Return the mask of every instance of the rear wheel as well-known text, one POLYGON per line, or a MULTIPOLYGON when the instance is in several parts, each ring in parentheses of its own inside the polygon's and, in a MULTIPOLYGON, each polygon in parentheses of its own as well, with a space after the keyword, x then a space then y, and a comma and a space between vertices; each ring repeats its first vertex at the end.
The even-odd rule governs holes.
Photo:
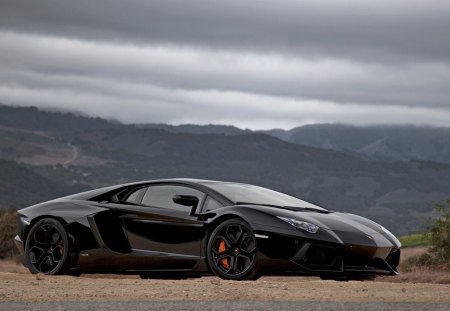
POLYGON ((212 233, 209 239, 207 251, 207 257, 209 265, 214 274, 224 279, 239 280, 254 280, 258 278, 257 263, 257 246, 255 237, 251 228, 247 223, 239 219, 231 219, 219 225, 212 233))
POLYGON ((69 266, 68 260, 69 256, 69 241, 67 233, 63 225, 55 219, 51 218, 46 218, 37 222, 31 229, 27 237, 25 245, 25 259, 28 267, 31 273, 42 273, 51 275, 67 273, 69 266))

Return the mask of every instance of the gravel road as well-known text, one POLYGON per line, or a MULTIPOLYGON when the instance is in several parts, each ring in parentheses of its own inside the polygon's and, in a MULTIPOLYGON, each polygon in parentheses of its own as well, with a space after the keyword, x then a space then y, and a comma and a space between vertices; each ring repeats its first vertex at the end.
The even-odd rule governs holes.
POLYGON ((371 282, 347 282, 323 281, 316 278, 288 277, 264 277, 256 281, 227 281, 214 277, 205 277, 197 279, 179 280, 142 280, 135 276, 93 275, 84 275, 80 277, 33 275, 25 273, 0 272, 0 310, 133 310, 288 310, 450 310, 450 284, 371 282))
POLYGON ((236 282, 222 280, 216 277, 208 277, 184 280, 142 280, 137 276, 99 275, 82 275, 81 277, 32 275, 23 267, 9 261, 0 261, 0 310, 93 310, 97 311, 106 310, 275 310, 356 310, 431 310, 435 311, 450 310, 450 273, 438 272, 418 272, 414 274, 403 274, 399 277, 378 278, 376 282, 347 282, 325 281, 312 277, 264 277, 256 281, 246 281, 236 282))
POLYGON ((263 277, 256 281, 232 281, 222 280, 216 277, 205 277, 196 279, 178 280, 142 280, 135 276, 122 277, 109 275, 100 275, 75 277, 69 276, 52 276, 0 272, 0 301, 20 302, 81 301, 95 302, 116 301, 234 301, 337 301, 416 302, 443 303, 450 304, 450 284, 367 282, 352 281, 348 282, 324 281, 316 278, 294 277, 263 277))
POLYGON ((322 311, 328 310, 333 311, 348 310, 357 311, 361 310, 368 311, 383 311, 387 310, 398 311, 421 310, 446 311, 450 310, 450 305, 441 303, 417 303, 399 302, 395 303, 385 302, 314 302, 303 301, 301 302, 267 301, 259 301, 255 302, 241 301, 229 302, 231 301, 219 301, 215 302, 207 301, 166 301, 164 302, 53 302, 31 303, 18 303, 14 302, 0 303, 0 310, 10 311, 37 310, 93 310, 100 311, 123 310, 132 310, 136 311, 145 310, 168 310, 172 311, 185 310, 194 310, 198 311, 207 310, 217 311, 222 310, 226 311, 233 310, 300 310, 305 311, 309 310, 322 311))

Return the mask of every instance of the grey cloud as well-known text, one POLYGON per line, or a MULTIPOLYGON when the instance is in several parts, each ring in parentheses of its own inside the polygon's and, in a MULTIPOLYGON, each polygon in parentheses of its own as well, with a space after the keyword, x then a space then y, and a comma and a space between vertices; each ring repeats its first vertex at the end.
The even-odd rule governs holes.
POLYGON ((93 1, 31 0, 2 0, 0 14, 0 102, 18 105, 34 105, 77 110, 104 117, 120 119, 125 122, 218 123, 257 128, 281 127, 286 128, 314 122, 345 122, 355 124, 407 123, 437 125, 450 125, 450 40, 446 40, 449 27, 450 3, 442 1, 352 1, 348 2, 312 1, 229 1, 183 0, 132 1, 102 0, 93 1))
POLYGON ((19 81, 29 87, 46 87, 52 85, 75 89, 75 85, 64 84, 65 77, 96 77, 106 80, 124 81, 129 83, 158 85, 167 88, 192 90, 212 89, 224 91, 234 91, 305 99, 309 98, 344 103, 379 104, 384 105, 423 106, 449 108, 450 88, 446 88, 450 80, 450 65, 437 63, 417 63, 400 66, 352 62, 333 59, 318 60, 296 59, 271 55, 234 53, 214 51, 152 46, 130 46, 107 44, 100 44, 57 38, 42 38, 35 36, 0 33, 0 40, 4 43, 0 48, 0 61, 3 71, 0 75, 2 81, 9 82, 19 81), (14 61, 23 69, 17 71, 14 61))
POLYGON ((27 105, 31 101, 40 107, 59 108, 73 108, 91 115, 116 119, 125 122, 144 123, 153 122, 158 123, 162 122, 174 124, 190 123, 205 124, 211 123, 220 124, 231 124, 244 128, 262 129, 275 128, 291 128, 299 125, 322 122, 341 122, 359 125, 376 124, 415 124, 443 126, 447 125, 450 118, 450 111, 446 110, 422 108, 411 108, 391 106, 380 107, 375 105, 363 105, 349 104, 346 108, 332 102, 288 100, 272 96, 231 92, 172 90, 149 85, 142 87, 124 85, 119 83, 92 80, 86 81, 93 84, 100 83, 103 87, 116 88, 125 92, 126 102, 122 97, 86 91, 82 93, 70 90, 57 88, 39 88, 35 89, 18 86, 0 86, 0 93, 5 100, 16 105, 27 105))
POLYGON ((75 37, 94 40, 106 40, 119 42, 156 43, 195 45, 216 49, 245 49, 260 52, 270 51, 283 54, 301 55, 312 58, 329 56, 370 61, 408 61, 414 59, 437 61, 448 61, 450 56, 450 41, 447 36, 450 25, 450 3, 446 1, 417 1, 413 0, 391 1, 272 1, 156 0, 151 1, 139 0, 126 1, 110 0, 63 1, 59 0, 3 0, 0 12, 0 27, 24 31, 75 37))

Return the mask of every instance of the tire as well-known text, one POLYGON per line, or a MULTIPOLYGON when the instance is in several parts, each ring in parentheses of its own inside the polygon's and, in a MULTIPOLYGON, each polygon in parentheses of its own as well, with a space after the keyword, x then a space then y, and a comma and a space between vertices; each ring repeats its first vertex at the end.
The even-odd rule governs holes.
POLYGON ((25 248, 25 260, 28 268, 32 274, 41 273, 51 275, 64 274, 69 272, 69 258, 71 257, 69 253, 70 248, 68 235, 63 225, 55 219, 51 218, 45 218, 33 225, 26 239, 25 248))
POLYGON ((209 266, 213 273, 223 279, 232 280, 255 280, 259 278, 257 261, 258 257, 258 253, 256 241, 253 231, 247 223, 240 219, 231 219, 222 223, 216 227, 210 236, 207 248, 207 258, 209 266))

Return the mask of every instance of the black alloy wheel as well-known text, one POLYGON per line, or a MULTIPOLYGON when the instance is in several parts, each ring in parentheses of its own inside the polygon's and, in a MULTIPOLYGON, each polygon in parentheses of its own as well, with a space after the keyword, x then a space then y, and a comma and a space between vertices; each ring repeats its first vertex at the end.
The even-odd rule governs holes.
POLYGON ((224 279, 239 280, 254 280, 258 278, 257 268, 257 256, 258 256, 256 239, 252 230, 247 223, 239 219, 231 219, 221 224, 215 229, 211 235, 208 243, 207 254, 208 262, 211 269, 215 274, 224 279))
POLYGON ((66 231, 61 223, 55 219, 47 218, 39 221, 33 226, 27 237, 25 245, 25 258, 30 272, 35 273, 41 273, 53 275, 56 274, 62 274, 66 272, 68 267, 69 249, 69 240, 66 231))

